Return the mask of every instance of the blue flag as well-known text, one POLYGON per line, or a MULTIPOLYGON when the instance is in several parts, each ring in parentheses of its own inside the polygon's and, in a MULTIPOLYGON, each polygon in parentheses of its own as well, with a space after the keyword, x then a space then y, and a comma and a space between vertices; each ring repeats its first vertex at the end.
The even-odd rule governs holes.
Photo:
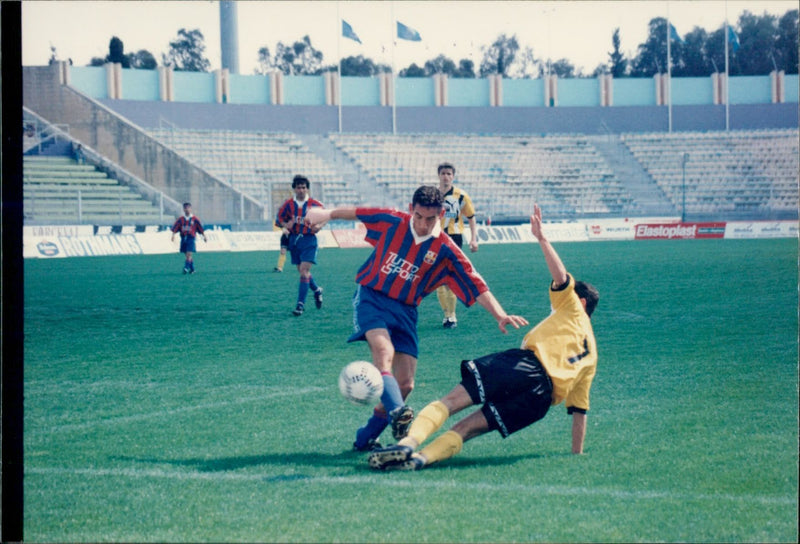
POLYGON ((728 41, 731 45, 732 50, 735 54, 740 47, 740 43, 738 37, 736 33, 730 25, 728 25, 728 41))
POLYGON ((673 40, 677 41, 679 43, 683 44, 685 43, 683 38, 678 34, 676 28, 670 22, 669 26, 669 30, 670 38, 673 40))
POLYGON ((351 25, 344 20, 342 20, 342 36, 350 39, 355 41, 360 44, 362 43, 357 35, 352 28, 351 25))
POLYGON ((413 28, 409 27, 398 21, 397 24, 397 38, 410 41, 421 41, 421 37, 419 33, 413 28))

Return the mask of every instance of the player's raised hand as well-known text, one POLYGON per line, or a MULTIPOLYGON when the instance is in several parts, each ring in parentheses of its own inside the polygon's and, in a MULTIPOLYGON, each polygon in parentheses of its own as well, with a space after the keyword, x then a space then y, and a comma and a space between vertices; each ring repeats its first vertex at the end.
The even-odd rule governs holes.
POLYGON ((532 234, 538 239, 541 239, 542 231, 542 216, 540 207, 534 203, 534 213, 530 216, 531 230, 532 234))

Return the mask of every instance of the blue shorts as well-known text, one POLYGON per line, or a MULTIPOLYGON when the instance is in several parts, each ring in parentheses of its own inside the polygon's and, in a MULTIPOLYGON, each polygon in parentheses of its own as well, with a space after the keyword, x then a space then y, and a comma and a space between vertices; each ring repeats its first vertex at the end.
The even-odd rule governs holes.
POLYGON ((354 318, 353 316, 354 333, 349 337, 348 342, 364 340, 367 331, 375 329, 387 329, 396 352, 404 353, 418 358, 418 350, 417 322, 418 316, 417 307, 408 305, 390 298, 383 294, 370 288, 359 285, 353 297, 354 318))
POLYGON ((192 253, 196 252, 196 238, 191 236, 181 236, 180 251, 182 253, 192 252, 192 253))
POLYGON ((316 265, 316 260, 318 247, 316 235, 311 234, 301 235, 291 234, 289 237, 289 248, 291 255, 291 264, 298 265, 302 262, 308 262, 316 265))

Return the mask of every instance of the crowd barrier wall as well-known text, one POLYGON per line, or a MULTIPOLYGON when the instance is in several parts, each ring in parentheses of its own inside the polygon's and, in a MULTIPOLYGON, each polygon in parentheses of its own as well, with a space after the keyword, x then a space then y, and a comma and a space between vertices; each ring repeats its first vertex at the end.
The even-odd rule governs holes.
MULTIPOLYGON (((640 218, 612 220, 548 223, 544 226, 551 242, 571 242, 625 240, 696 239, 798 238, 798 221, 692 223, 681 223, 672 218, 640 218)), ((133 227, 77 225, 76 226, 23 226, 23 258, 55 258, 124 255, 147 255, 177 253, 179 249, 179 239, 171 240, 172 232, 164 227, 133 227)), ((232 231, 228 225, 210 226, 206 229, 207 243, 198 238, 197 253, 210 252, 278 251, 281 233, 277 231, 253 232, 232 231)), ((536 241, 528 224, 503 226, 480 225, 477 229, 479 244, 501 244, 532 243, 536 241)), ((361 248, 370 246, 364 241, 365 227, 359 223, 352 229, 324 229, 317 235, 320 248, 361 248)), ((469 240, 469 233, 464 237, 469 240)))
MULTIPOLYGON (((172 100, 203 103, 215 102, 310 105, 338 104, 338 100, 326 98, 326 77, 301 75, 246 75, 230 74, 223 69, 212 72, 192 72, 172 71, 172 100), (230 93, 223 95, 216 93, 220 79, 227 79, 230 93), (272 95, 270 80, 275 80, 280 90, 277 97, 272 95)), ((452 78, 444 76, 450 84, 445 87, 443 100, 437 100, 437 86, 433 77, 398 77, 394 82, 397 106, 429 106, 454 104, 477 107, 493 105, 487 92, 488 78, 452 78)), ((526 104, 535 107, 548 107, 561 105, 584 106, 600 106, 602 93, 600 78, 554 78, 557 93, 552 104, 542 91, 544 79, 540 78, 514 80, 501 78, 498 84, 511 104, 524 100, 526 104), (528 101, 529 96, 537 96, 538 100, 528 101)), ((158 78, 156 70, 122 69, 119 65, 121 87, 110 97, 107 79, 115 72, 106 66, 96 67, 68 66, 70 84, 95 99, 116 98, 152 100, 162 95, 160 87, 167 85, 158 78)), ((783 89, 777 102, 797 102, 798 75, 775 71, 768 75, 729 77, 730 104, 769 103, 773 101, 772 87, 783 89)), ((665 105, 656 90, 658 83, 667 74, 658 74, 652 77, 613 79, 609 84, 612 98, 609 106, 665 105)), ((724 73, 702 77, 671 78, 672 105, 714 104, 713 89, 718 78, 726 78, 724 73)), ((383 76, 361 77, 341 77, 341 102, 353 105, 370 105, 375 103, 376 91, 383 76)))

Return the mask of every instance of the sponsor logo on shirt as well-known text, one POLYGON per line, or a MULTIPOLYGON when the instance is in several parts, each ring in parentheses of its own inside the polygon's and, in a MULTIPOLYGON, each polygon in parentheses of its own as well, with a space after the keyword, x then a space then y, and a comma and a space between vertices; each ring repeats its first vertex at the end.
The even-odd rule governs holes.
MULTIPOLYGON (((408 261, 400 257, 395 252, 389 252, 389 253, 381 268, 381 272, 382 272, 388 275, 395 275, 406 281, 410 281, 412 282, 416 280, 419 267, 408 261)), ((428 255, 426 255, 427 260, 428 255)))

